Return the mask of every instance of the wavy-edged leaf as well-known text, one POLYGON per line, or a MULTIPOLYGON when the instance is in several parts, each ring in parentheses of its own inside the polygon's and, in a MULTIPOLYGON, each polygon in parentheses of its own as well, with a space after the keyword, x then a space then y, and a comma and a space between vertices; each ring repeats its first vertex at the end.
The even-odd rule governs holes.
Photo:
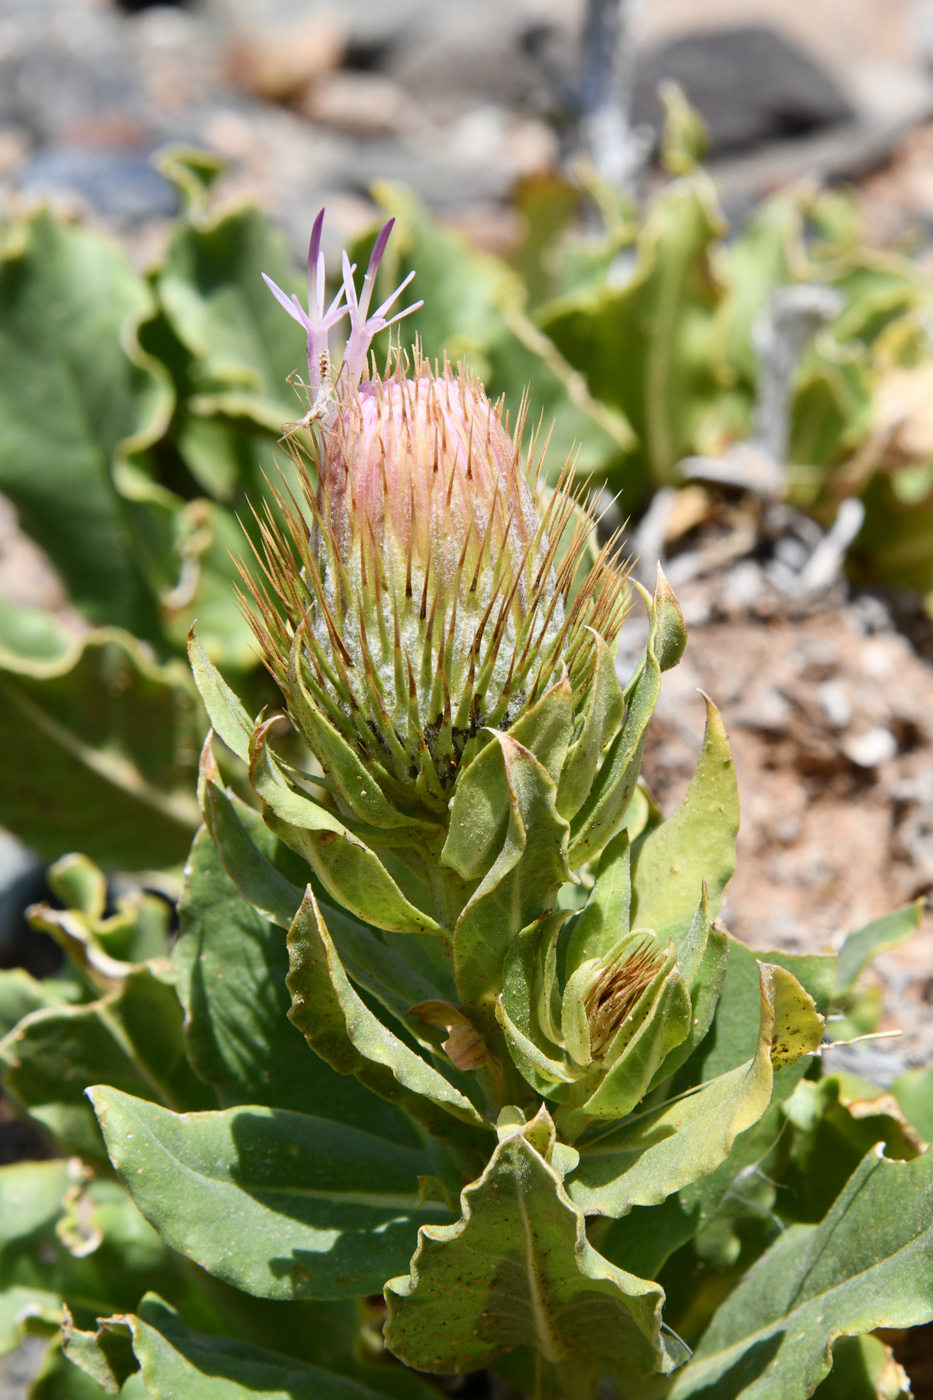
MULTIPOLYGON (((326 914, 342 960, 354 981, 378 999, 395 1016, 411 1029, 408 1011, 415 1003, 456 996, 445 955, 435 956, 430 935, 395 934, 359 923, 345 912, 327 905, 326 914)), ((288 931, 301 905, 304 892, 290 882, 272 862, 278 842, 257 814, 217 783, 208 735, 202 755, 201 807, 222 864, 242 896, 262 917, 288 931)), ((318 893, 324 894, 318 881, 318 893)))
POLYGON ((67 650, 55 659, 40 662, 0 649, 0 730, 9 735, 0 772, 0 821, 48 859, 78 847, 107 868, 151 869, 181 861, 199 820, 191 789, 197 726, 196 702, 180 662, 157 665, 134 638, 116 629, 106 628, 72 640, 67 650))
POLYGON ((154 1285, 176 1297, 182 1280, 179 1265, 132 1203, 122 1186, 111 1178, 94 1178, 75 1159, 67 1161, 26 1162, 0 1167, 0 1355, 15 1347, 32 1317, 55 1326, 62 1321, 62 1304, 67 1304, 82 1326, 93 1325, 96 1316, 134 1305, 142 1289, 154 1285))
POLYGON ((583 1214, 569 1201, 558 1171, 518 1126, 504 1135, 481 1177, 461 1193, 462 1218, 454 1225, 422 1227, 409 1275, 391 1279, 384 1290, 390 1314, 385 1331, 387 1347, 410 1366, 430 1372, 470 1371, 484 1366, 503 1352, 519 1346, 534 1347, 546 1361, 559 1364, 570 1359, 594 1371, 612 1369, 631 1372, 669 1371, 682 1354, 667 1352, 661 1330, 662 1289, 610 1265, 587 1242, 583 1214))
POLYGON ((739 824, 738 792, 733 758, 719 711, 707 697, 707 717, 703 745, 697 767, 683 800, 668 820, 652 830, 632 852, 632 922, 655 930, 661 938, 672 937, 678 944, 689 928, 700 897, 702 883, 706 882, 712 915, 716 915, 723 890, 735 868, 735 842, 739 824))
MULTIPOLYGON (((321 1367, 305 1364, 235 1338, 195 1332, 161 1299, 151 1293, 142 1299, 138 1315, 118 1316, 104 1321, 99 1349, 107 1345, 107 1334, 116 1341, 122 1335, 129 1344, 147 1394, 165 1400, 175 1396, 187 1400, 377 1400, 378 1392, 321 1367)), ((412 1377, 412 1394, 421 1398, 425 1389, 412 1377)), ((76 1350, 74 1337, 66 1348, 71 1356, 76 1350)))
POLYGON ((692 1360, 675 1381, 671 1397, 741 1395, 748 1400, 804 1400, 830 1371, 832 1345, 839 1337, 860 1335, 881 1327, 911 1327, 933 1320, 933 1154, 928 1153, 909 1163, 890 1162, 875 1148, 861 1162, 824 1220, 817 1226, 792 1226, 751 1268, 716 1313, 692 1360))
POLYGON ((6 1036, 24 1017, 34 1011, 62 1005, 68 1000, 59 988, 48 984, 48 979, 40 981, 22 968, 0 970, 0 1037, 6 1036))
POLYGON ((196 1072, 215 1089, 223 1107, 256 1102, 353 1125, 401 1141, 412 1141, 411 1129, 404 1117, 334 1071, 310 1051, 301 1033, 287 1020, 291 1001, 286 985, 288 954, 283 934, 245 903, 223 868, 208 832, 203 829, 195 839, 186 869, 185 886, 179 908, 180 930, 174 953, 179 997, 186 1012, 184 1031, 187 1054, 196 1072))
POLYGON ((83 1094, 88 1086, 105 1078, 135 1094, 183 1109, 202 1108, 214 1103, 214 1096, 187 1064, 182 1036, 182 1009, 172 983, 146 966, 130 971, 120 990, 89 1004, 46 1009, 30 1013, 0 1044, 4 1089, 19 1106, 48 1131, 63 1150, 99 1160, 105 1156, 99 1133, 83 1094))
POLYGON ((351 1127, 304 1115, 252 1106, 216 1112, 179 1115, 106 1086, 89 1090, 113 1162, 141 1211, 171 1247, 242 1291, 272 1299, 352 1297, 375 1292, 411 1253, 418 1224, 447 1214, 445 1207, 432 1202, 419 1206, 418 1176, 431 1171, 428 1155, 351 1127))
POLYGON ((153 640, 161 634, 155 599, 144 577, 132 511, 113 478, 127 454, 147 446, 162 434, 172 410, 173 394, 165 369, 132 346, 132 327, 153 310, 151 293, 116 243, 89 229, 56 220, 48 211, 41 211, 7 227, 0 256, 0 414, 5 425, 0 448, 0 489, 16 504, 23 530, 42 546, 64 578, 73 601, 94 623, 119 625, 153 640))
POLYGON ((823 1026, 812 1001, 788 972, 775 966, 760 964, 760 1013, 757 1052, 751 1061, 707 1083, 695 1093, 668 1106, 641 1114, 587 1152, 584 1145, 579 1169, 573 1173, 567 1188, 571 1198, 588 1214, 624 1215, 634 1206, 656 1206, 674 1192, 711 1173, 728 1157, 737 1136, 760 1118, 770 1103, 774 1070, 819 1047, 823 1026))
POLYGON ((472 1103, 441 1074, 405 1044, 368 1010, 350 983, 310 887, 288 936, 290 970, 286 981, 293 1000, 289 1018, 305 1036, 312 1049, 342 1074, 353 1074, 371 1090, 403 1108, 434 1135, 477 1144, 477 1131, 489 1128, 472 1103))
POLYGON ((399 932, 440 932, 436 921, 408 901, 378 856, 329 810, 295 791, 288 783, 266 740, 270 721, 255 731, 251 746, 250 779, 264 806, 264 817, 271 831, 306 859, 329 894, 352 913, 378 928, 399 932))
POLYGON ((459 778, 451 805, 450 830, 440 860, 467 881, 480 878, 454 929, 454 971, 460 998, 465 1006, 484 1008, 490 1021, 501 984, 503 961, 512 938, 555 905, 558 888, 571 877, 566 855, 569 824, 556 811, 556 784, 533 754, 509 735, 496 732, 459 778))

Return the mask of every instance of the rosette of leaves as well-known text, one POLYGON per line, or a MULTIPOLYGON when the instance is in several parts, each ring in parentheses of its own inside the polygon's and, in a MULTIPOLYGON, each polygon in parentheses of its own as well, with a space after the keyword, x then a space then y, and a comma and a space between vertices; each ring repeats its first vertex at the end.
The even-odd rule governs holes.
MULTIPOLYGON (((628 590, 611 545, 594 556, 587 509, 563 490, 540 496, 534 467, 474 379, 412 361, 382 379, 366 373, 367 351, 394 298, 370 314, 374 264, 358 293, 348 261, 342 290, 351 331, 342 366, 326 359, 325 297, 313 242, 308 310, 291 302, 309 338, 309 412, 288 434, 307 485, 261 521, 263 585, 252 592, 252 625, 285 701, 291 734, 282 752, 283 719, 250 713, 192 637, 192 666, 216 736, 248 767, 255 807, 222 784, 210 734, 202 751, 199 798, 204 824, 190 853, 173 952, 151 905, 110 907, 100 874, 73 859, 55 876, 62 909, 38 908, 32 917, 65 946, 72 972, 60 987, 7 981, 11 1028, 0 1046, 6 1092, 86 1167, 89 1185, 50 1177, 35 1231, 10 1251, 11 1327, 63 1328, 64 1359, 53 1350, 37 1395, 420 1396, 465 1370, 495 1369, 517 1396, 711 1392, 801 1400, 832 1371, 834 1345, 883 1325, 911 1326, 931 1317, 930 1159, 896 1099, 877 1103, 852 1084, 803 1077, 821 1045, 837 960, 751 954, 715 921, 734 863, 738 813, 734 764, 713 702, 696 773, 680 806, 663 821, 638 775, 663 672, 682 656, 684 621, 663 575, 649 597, 645 654, 623 686, 612 657, 628 590), (140 1299, 140 1272, 102 1280, 106 1202, 117 1208, 112 1252, 124 1268, 133 1228, 146 1245, 151 1293, 140 1299), (779 1205, 772 1181, 809 1181, 827 1143, 841 1170, 779 1205)), ((851 946, 838 990, 844 1006, 875 933, 851 946)), ((842 1351, 850 1371, 878 1359, 858 1341, 842 1351)))

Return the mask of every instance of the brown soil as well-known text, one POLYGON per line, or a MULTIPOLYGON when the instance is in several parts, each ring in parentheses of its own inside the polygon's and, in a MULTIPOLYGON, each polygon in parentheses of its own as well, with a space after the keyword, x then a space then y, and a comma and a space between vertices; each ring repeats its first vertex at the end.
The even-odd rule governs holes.
MULTIPOLYGON (((722 916, 734 934, 753 947, 815 952, 837 947, 845 933, 933 889, 933 669, 894 628, 879 601, 870 597, 802 616, 730 614, 709 597, 714 586, 698 582, 682 592, 690 639, 683 662, 667 674, 646 757, 644 774, 666 812, 679 800, 690 777, 702 737, 704 706, 696 688, 705 690, 723 711, 735 754, 742 810, 737 870, 727 892, 722 916), (706 617, 690 627, 691 612, 706 617)), ((919 935, 907 946, 879 957, 875 969, 887 987, 888 1024, 902 1024, 905 1034, 897 1048, 912 1063, 930 1063, 933 1051, 933 918, 928 912, 919 935)))

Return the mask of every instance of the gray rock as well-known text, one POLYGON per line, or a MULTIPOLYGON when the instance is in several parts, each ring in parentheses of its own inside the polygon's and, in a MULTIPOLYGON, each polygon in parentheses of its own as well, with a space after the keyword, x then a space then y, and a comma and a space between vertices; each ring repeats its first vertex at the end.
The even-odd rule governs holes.
POLYGON ((26 1400, 32 1383, 39 1371, 48 1343, 38 1336, 26 1335, 16 1350, 0 1360, 0 1400, 26 1400))
POLYGON ((118 12, 86 0, 5 0, 0 16, 0 121, 25 129, 39 142, 74 136, 79 130, 117 123, 125 126, 139 120, 139 81, 118 12))
POLYGON ((634 87, 633 120, 660 127, 663 112, 656 91, 662 79, 676 80, 707 122, 713 155, 735 152, 760 143, 806 134, 853 120, 856 113, 836 80, 805 52, 776 31, 765 26, 751 25, 687 34, 644 52, 637 60, 634 87))
POLYGON ((10 833, 0 827, 0 955, 8 955, 22 934, 24 926, 23 913, 26 906, 40 898, 45 888, 43 866, 36 856, 10 833))
POLYGON ((348 27, 351 42, 354 46, 376 51, 398 42, 410 32, 430 24, 438 11, 446 14, 455 10, 453 0, 393 0, 389 5, 383 0, 343 0, 338 5, 332 0, 202 0, 202 8, 218 27, 229 32, 268 32, 304 23, 318 11, 337 11, 348 27))
POLYGON ((66 192, 76 194, 94 210, 121 226, 129 226, 148 219, 172 217, 179 209, 175 188, 151 167, 145 155, 127 150, 63 145, 47 147, 37 152, 21 177, 20 186, 23 192, 44 195, 66 192))
POLYGON ((566 104, 566 89, 572 77, 572 66, 562 74, 558 55, 571 48, 575 62, 579 37, 572 22, 554 5, 544 3, 503 5, 496 0, 477 0, 468 7, 452 6, 445 0, 433 8, 429 19, 413 28, 387 56, 381 67, 417 99, 444 113, 485 101, 532 112, 554 112, 566 104))

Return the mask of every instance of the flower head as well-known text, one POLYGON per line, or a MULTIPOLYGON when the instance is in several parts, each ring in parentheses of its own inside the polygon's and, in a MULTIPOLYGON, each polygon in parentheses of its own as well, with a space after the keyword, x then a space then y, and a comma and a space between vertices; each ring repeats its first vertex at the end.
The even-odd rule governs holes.
POLYGON ((443 811, 458 772, 476 748, 484 727, 507 729, 565 670, 578 699, 586 692, 594 662, 593 629, 614 642, 624 613, 624 578, 611 564, 609 546, 584 581, 582 563, 592 535, 593 519, 565 489, 556 490, 541 515, 534 497, 542 459, 522 454, 524 411, 512 431, 472 374, 429 365, 416 350, 410 364, 397 357, 392 373, 363 378, 372 336, 413 309, 385 317, 410 277, 370 316, 369 307, 376 273, 392 224, 378 238, 359 299, 345 254, 343 288, 352 326, 345 357, 336 374, 327 411, 312 422, 313 479, 296 439, 291 443, 305 495, 301 503, 275 495, 284 528, 268 510, 263 525, 265 587, 246 580, 254 598, 251 619, 267 665, 279 682, 298 728, 309 705, 332 725, 367 763, 391 800, 443 811))
POLYGON ((309 246, 307 280, 308 292, 308 308, 306 312, 295 294, 290 297, 263 272, 263 280, 287 313, 306 330, 309 386, 316 395, 331 378, 329 332, 349 313, 351 328, 343 359, 347 374, 358 384, 365 368, 368 351, 374 336, 420 307, 420 300, 387 320, 385 315, 414 276, 413 271, 371 317, 367 315, 378 270, 394 223, 394 218, 384 226, 375 243, 364 280, 362 295, 357 298, 353 276, 355 269, 344 251, 342 262, 343 283, 325 313, 325 262, 321 246, 324 212, 323 208, 314 222, 309 246))

